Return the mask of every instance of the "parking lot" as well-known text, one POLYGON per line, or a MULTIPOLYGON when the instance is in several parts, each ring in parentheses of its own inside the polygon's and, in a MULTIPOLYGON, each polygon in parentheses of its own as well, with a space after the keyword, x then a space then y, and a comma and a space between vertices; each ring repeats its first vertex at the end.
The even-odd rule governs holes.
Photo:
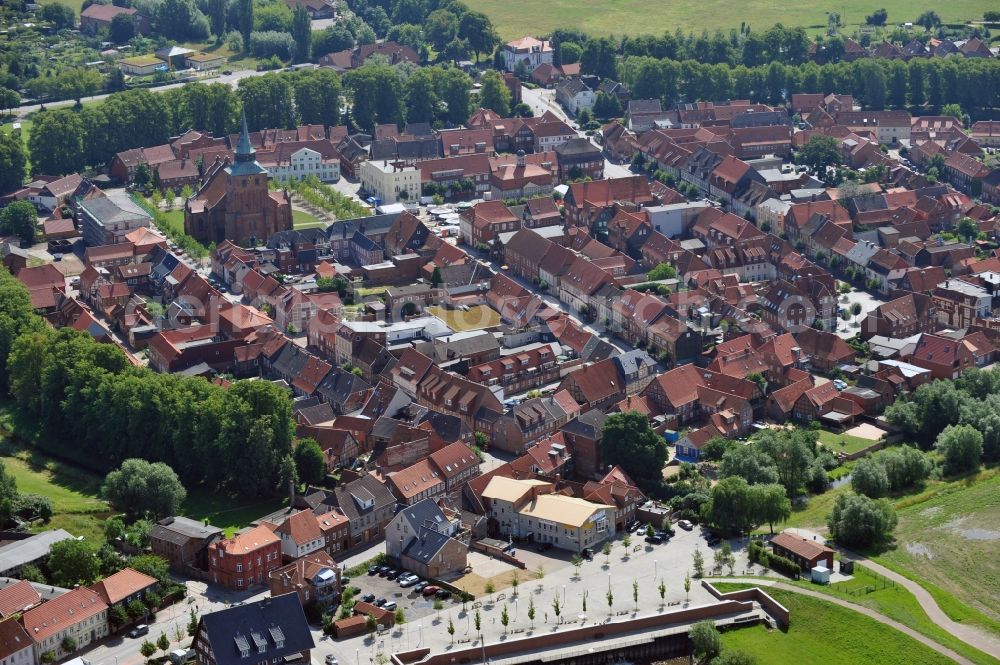
MULTIPOLYGON (((360 588, 360 594, 354 597, 360 601, 370 594, 375 596, 375 600, 382 599, 395 602, 404 612, 408 621, 433 613, 434 597, 424 597, 420 592, 415 592, 412 586, 407 588, 401 587, 398 580, 392 580, 376 575, 363 575, 353 578, 347 586, 360 588)), ((441 602, 447 607, 456 602, 454 597, 441 602)))

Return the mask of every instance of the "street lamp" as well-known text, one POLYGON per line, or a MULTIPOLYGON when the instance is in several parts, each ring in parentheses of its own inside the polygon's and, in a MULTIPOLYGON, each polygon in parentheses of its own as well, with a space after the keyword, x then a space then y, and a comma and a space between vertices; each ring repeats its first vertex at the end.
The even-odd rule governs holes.
POLYGON ((657 560, 654 560, 654 582, 655 582, 658 576, 658 564, 657 560))
POLYGON ((360 665, 360 649, 356 647, 356 665, 360 665))
POLYGON ((563 595, 563 605, 565 608, 566 602, 566 585, 562 585, 563 595))

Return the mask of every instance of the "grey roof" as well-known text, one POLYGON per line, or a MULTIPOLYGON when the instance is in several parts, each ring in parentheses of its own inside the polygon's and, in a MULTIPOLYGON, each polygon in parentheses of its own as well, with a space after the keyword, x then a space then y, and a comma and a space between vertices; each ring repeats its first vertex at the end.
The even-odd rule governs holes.
POLYGON ((14 570, 25 564, 33 563, 47 556, 52 545, 65 540, 74 539, 73 535, 62 529, 56 529, 42 532, 8 544, 0 548, 0 573, 14 570))
POLYGON ((468 427, 462 419, 452 415, 430 410, 428 410, 421 416, 416 424, 420 424, 424 422, 428 422, 437 434, 446 441, 451 442, 460 440, 468 427))
POLYGON ((233 607, 203 615, 200 621, 198 642, 203 636, 207 641, 216 665, 245 665, 262 661, 269 662, 316 648, 297 593, 289 593, 282 595, 233 607))
POLYGON ((363 379, 350 372, 338 368, 328 374, 317 388, 318 393, 332 403, 341 404, 347 401, 351 395, 370 389, 370 384, 363 379))
POLYGON ((152 219, 151 215, 144 209, 137 204, 125 193, 121 191, 114 191, 105 196, 92 199, 79 201, 80 208, 101 225, 130 222, 138 218, 148 220, 152 219))
POLYGON ((557 155, 562 156, 594 154, 600 154, 601 150, 589 140, 581 137, 576 137, 569 140, 555 148, 557 155))
POLYGON ((352 237, 355 231, 359 231, 363 234, 368 235, 383 234, 387 233, 401 213, 384 214, 345 220, 339 220, 326 227, 325 231, 328 238, 345 238, 352 237))
POLYGON ((428 529, 420 529, 418 537, 413 538, 403 551, 404 555, 423 564, 429 564, 438 553, 452 539, 448 536, 428 529))
POLYGON ((625 376, 639 371, 642 366, 652 367, 656 367, 656 361, 645 351, 640 349, 636 349, 614 357, 614 361, 618 366, 625 376))
POLYGON ((403 508, 397 515, 397 517, 402 516, 409 522, 410 526, 415 532, 422 527, 426 527, 437 530, 446 526, 448 521, 443 512, 434 499, 428 498, 420 501, 410 506, 403 508))
POLYGON ((315 424, 329 421, 334 419, 335 415, 333 409, 329 403, 321 403, 299 409, 296 411, 302 419, 308 424, 315 424))
POLYGON ((199 521, 180 516, 164 518, 152 527, 151 538, 157 540, 162 540, 176 544, 182 544, 190 540, 207 540, 222 534, 222 529, 211 525, 207 525, 199 521))
POLYGON ((372 475, 367 474, 357 479, 338 486, 334 491, 337 503, 340 508, 353 524, 361 525, 360 518, 387 506, 396 504, 396 499, 388 489, 372 475), (370 508, 363 504, 369 500, 374 503, 370 508))
POLYGON ((593 409, 578 416, 566 424, 561 430, 579 435, 595 438, 599 437, 604 423, 608 416, 598 409, 593 409))
POLYGON ((356 231, 352 237, 352 243, 356 245, 364 251, 374 251, 379 249, 379 245, 363 234, 359 231, 356 231))
POLYGON ((662 113, 662 107, 659 99, 640 99, 638 100, 631 100, 628 102, 627 111, 629 115, 639 113, 637 114, 662 113))
POLYGON ((491 333, 479 330, 479 334, 466 335, 462 333, 436 339, 433 344, 432 357, 439 362, 443 362, 457 358, 500 349, 500 345, 496 337, 491 333))
POLYGON ((309 360, 310 354, 301 348, 294 344, 285 344, 272 364, 273 369, 279 373, 291 378, 297 377, 309 360))

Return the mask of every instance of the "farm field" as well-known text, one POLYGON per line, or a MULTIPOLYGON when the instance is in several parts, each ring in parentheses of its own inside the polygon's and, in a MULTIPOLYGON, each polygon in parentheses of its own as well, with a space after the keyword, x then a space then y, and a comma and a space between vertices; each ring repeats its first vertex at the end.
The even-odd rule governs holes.
POLYGON ((822 32, 827 26, 827 11, 838 11, 845 22, 844 33, 850 33, 876 7, 886 7, 890 26, 914 20, 925 10, 935 10, 944 22, 956 22, 982 18, 983 12, 995 8, 994 4, 983 0, 960 0, 942 5, 926 0, 910 2, 894 1, 877 5, 857 0, 850 0, 835 5, 803 3, 797 4, 776 3, 765 0, 748 0, 737 7, 727 0, 715 0, 647 3, 637 0, 556 0, 541 3, 530 0, 510 0, 501 3, 490 0, 465 0, 470 9, 486 13, 497 28, 502 39, 508 40, 527 35, 543 35, 557 28, 581 30, 594 35, 625 35, 673 33, 677 28, 694 32, 739 29, 741 22, 748 21, 754 29, 763 30, 779 22, 787 26, 801 26, 812 32, 822 32))
MULTIPOLYGON (((759 665, 783 665, 794 662, 800 665, 852 665, 859 662, 868 665, 897 665, 950 663, 949 659, 897 630, 851 610, 816 599, 781 590, 767 589, 768 593, 790 610, 792 621, 788 631, 769 630, 761 625, 725 632, 722 637, 725 649, 734 649, 755 654, 759 665)), ((720 590, 729 591, 746 585, 717 584, 720 590)))

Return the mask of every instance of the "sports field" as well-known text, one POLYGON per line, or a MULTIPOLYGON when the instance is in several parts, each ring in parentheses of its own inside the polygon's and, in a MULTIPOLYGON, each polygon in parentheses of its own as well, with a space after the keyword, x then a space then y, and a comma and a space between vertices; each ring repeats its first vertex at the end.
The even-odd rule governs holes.
POLYGON ((935 10, 944 22, 982 19, 984 11, 997 8, 990 0, 957 0, 943 4, 925 0, 906 1, 892 0, 877 3, 847 0, 835 3, 780 3, 769 0, 749 0, 739 3, 723 0, 674 0, 670 2, 659 0, 551 0, 544 2, 533 0, 464 0, 472 9, 486 13, 492 20, 504 40, 530 35, 544 35, 556 28, 577 29, 596 35, 660 34, 680 29, 700 34, 703 29, 709 30, 738 28, 743 21, 760 31, 778 22, 788 26, 801 26, 814 31, 826 29, 828 12, 839 12, 845 25, 844 32, 850 33, 876 8, 885 7, 890 26, 913 21, 925 10, 935 10))

